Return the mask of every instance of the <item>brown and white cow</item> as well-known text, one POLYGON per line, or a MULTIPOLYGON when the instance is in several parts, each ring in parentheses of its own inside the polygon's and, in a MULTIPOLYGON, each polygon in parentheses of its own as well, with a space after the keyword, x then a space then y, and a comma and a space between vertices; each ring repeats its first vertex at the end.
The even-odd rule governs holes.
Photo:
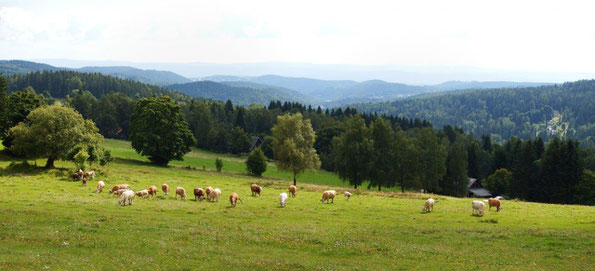
POLYGON ((95 193, 96 191, 96 193, 100 193, 102 192, 104 187, 105 187, 105 183, 104 182, 100 180, 97 185, 95 193))
POLYGON ((181 198, 181 199, 185 200, 186 198, 186 193, 184 188, 182 187, 177 187, 176 189, 176 193, 175 197, 177 198, 178 194, 181 198))
POLYGON ((260 186, 256 184, 252 184, 250 187, 252 192, 252 196, 256 196, 256 195, 260 196, 260 194, 263 188, 260 186))
POLYGON ((157 187, 153 185, 154 186, 151 186, 147 189, 149 194, 150 195, 154 197, 155 196, 156 196, 157 191, 157 187))
POLYGON ((194 188, 194 193, 196 202, 197 201, 201 201, 205 199, 205 191, 201 188, 194 188))
POLYGON ((230 198, 231 207, 236 207, 237 202, 238 200, 243 203, 243 201, 239 197, 237 193, 233 193, 231 194, 229 200, 230 198))
POLYGON ((322 197, 321 202, 324 203, 326 201, 328 204, 330 199, 331 203, 334 203, 334 198, 336 195, 336 191, 334 190, 327 190, 329 191, 324 191, 322 197))
POLYGON ((209 186, 209 187, 206 188, 205 191, 206 196, 208 197, 211 192, 213 192, 214 189, 213 188, 209 186))
POLYGON ((164 192, 165 195, 168 195, 169 189, 169 185, 168 185, 164 183, 161 187, 163 192, 164 192))
POLYGON ((110 194, 113 193, 118 190, 123 189, 128 189, 131 187, 127 184, 117 184, 119 185, 115 185, 108 193, 110 194))
POLYGON ((145 198, 149 196, 149 194, 148 189, 144 189, 146 190, 141 190, 136 192, 136 194, 135 192, 136 196, 145 198))
POLYGON ((296 197, 297 193, 297 187, 294 185, 290 185, 289 188, 289 192, 292 197, 296 197))
POLYGON ((95 177, 95 171, 88 171, 90 172, 86 172, 85 175, 86 177, 90 179, 94 179, 95 177))
POLYGON ((491 210, 491 206, 492 208, 493 206, 497 208, 497 212, 499 212, 501 209, 501 201, 497 199, 493 198, 489 198, 491 199, 488 199, 489 210, 491 210))

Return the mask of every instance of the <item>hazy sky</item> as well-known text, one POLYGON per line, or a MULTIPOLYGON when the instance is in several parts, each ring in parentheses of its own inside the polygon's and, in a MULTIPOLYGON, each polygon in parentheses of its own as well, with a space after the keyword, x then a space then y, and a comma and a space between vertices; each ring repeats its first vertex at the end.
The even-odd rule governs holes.
POLYGON ((143 62, 201 62, 224 63, 255 62, 302 62, 320 64, 414 65, 446 66, 458 65, 500 69, 557 72, 595 72, 595 5, 590 1, 386 1, 171 1, 0 1, 0 59, 37 59, 60 58, 91 60, 113 60, 143 62))

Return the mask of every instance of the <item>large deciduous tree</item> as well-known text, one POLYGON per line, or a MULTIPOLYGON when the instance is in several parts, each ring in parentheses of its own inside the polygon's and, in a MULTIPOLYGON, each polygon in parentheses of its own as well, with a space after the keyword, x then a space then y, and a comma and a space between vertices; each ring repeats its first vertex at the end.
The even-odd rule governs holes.
POLYGON ((196 140, 188 128, 188 125, 180 111, 180 108, 173 99, 167 96, 159 97, 145 98, 138 101, 136 105, 135 111, 131 117, 131 125, 130 138, 132 142, 132 147, 140 154, 146 156, 153 163, 161 165, 166 165, 172 160, 183 160, 183 156, 191 150, 190 147, 196 144, 196 140))
MULTIPOLYGON (((35 91, 31 87, 27 87, 25 91, 19 91, 11 93, 8 97, 7 109, 6 114, 6 121, 5 125, 10 128, 16 126, 18 123, 23 121, 31 111, 37 108, 43 104, 44 100, 43 96, 35 94, 35 91)), ((12 145, 12 136, 8 135, 3 138, 2 144, 9 150, 12 145)))
POLYGON ((315 149, 313 147, 315 140, 315 134, 308 119, 304 120, 301 114, 299 113, 292 115, 287 114, 277 117, 277 123, 272 127, 273 141, 273 151, 277 166, 280 170, 292 172, 295 186, 296 183, 296 176, 306 170, 317 170, 321 164, 315 149))
POLYGON ((335 162, 335 168, 342 180, 346 180, 356 188, 369 178, 374 148, 374 143, 370 136, 370 132, 363 119, 357 115, 347 120, 346 124, 345 132, 333 139, 333 154, 335 162))
POLYGON ((84 145, 98 145, 102 138, 95 125, 91 120, 86 120, 77 112, 71 108, 58 105, 40 107, 30 112, 25 121, 21 122, 9 131, 13 139, 10 151, 18 155, 33 158, 48 157, 46 168, 54 168, 54 160, 64 158, 75 146, 84 145))

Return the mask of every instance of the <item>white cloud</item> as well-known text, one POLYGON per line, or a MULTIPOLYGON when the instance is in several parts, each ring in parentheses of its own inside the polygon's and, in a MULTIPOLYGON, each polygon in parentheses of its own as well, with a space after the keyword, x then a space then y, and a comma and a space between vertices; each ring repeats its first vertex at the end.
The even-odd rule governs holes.
POLYGON ((320 63, 422 65, 461 65, 494 68, 553 71, 595 72, 595 28, 595 17, 590 14, 594 7, 589 1, 547 2, 543 1, 251 1, 129 1, 40 1, 5 3, 0 9, 0 58, 76 58, 80 59, 177 62, 190 62, 195 61, 225 63, 240 62, 290 61, 320 63))

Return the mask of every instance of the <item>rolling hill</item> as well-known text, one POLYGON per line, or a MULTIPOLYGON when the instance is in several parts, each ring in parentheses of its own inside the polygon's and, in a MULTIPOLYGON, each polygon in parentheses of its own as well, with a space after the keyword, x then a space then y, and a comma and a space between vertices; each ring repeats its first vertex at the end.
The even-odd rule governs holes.
POLYGON ((216 76, 210 76, 202 79, 218 82, 228 82, 232 81, 241 82, 249 82, 284 88, 291 89, 320 100, 324 101, 326 106, 341 106, 351 103, 362 102, 385 101, 419 94, 464 89, 479 89, 499 87, 526 87, 543 85, 547 83, 518 82, 480 82, 472 81, 468 82, 454 81, 447 82, 437 85, 432 85, 420 86, 397 83, 393 83, 380 80, 371 80, 360 82, 349 80, 323 80, 299 77, 286 77, 275 75, 267 75, 255 77, 244 77, 221 75, 216 76))
POLYGON ((108 75, 104 75, 99 73, 85 73, 68 70, 52 71, 34 72, 14 74, 8 78, 8 91, 11 92, 21 90, 30 85, 38 93, 46 93, 52 97, 57 98, 65 98, 73 89, 81 89, 90 91, 94 96, 98 98, 111 91, 123 93, 129 97, 140 98, 155 96, 168 95, 177 100, 183 100, 188 98, 187 96, 175 91, 163 88, 158 86, 146 84, 136 81, 123 79, 108 75))
POLYGON ((361 111, 405 117, 427 119, 436 127, 441 127, 445 125, 456 125, 476 135, 491 135, 494 140, 506 140, 512 136, 524 139, 539 137, 546 139, 559 135, 578 139, 586 146, 595 146, 595 102, 595 80, 585 80, 557 85, 552 85, 524 88, 477 89, 427 94, 394 101, 377 103, 355 104, 351 106, 361 111))
POLYGON ((272 100, 286 101, 313 102, 316 100, 293 90, 247 82, 221 82, 221 83, 210 81, 196 81, 192 83, 168 85, 167 88, 177 91, 192 97, 199 97, 223 101, 230 100, 235 104, 249 105, 253 103, 264 105, 268 105, 272 100))
POLYGON ((109 75, 124 79, 134 80, 143 83, 162 86, 171 84, 192 82, 191 80, 170 71, 144 70, 127 66, 98 66, 84 67, 76 69, 51 66, 46 64, 19 60, 0 60, 0 73, 8 76, 16 74, 22 74, 31 72, 52 71, 65 70, 94 73, 100 73, 105 75, 109 75))

